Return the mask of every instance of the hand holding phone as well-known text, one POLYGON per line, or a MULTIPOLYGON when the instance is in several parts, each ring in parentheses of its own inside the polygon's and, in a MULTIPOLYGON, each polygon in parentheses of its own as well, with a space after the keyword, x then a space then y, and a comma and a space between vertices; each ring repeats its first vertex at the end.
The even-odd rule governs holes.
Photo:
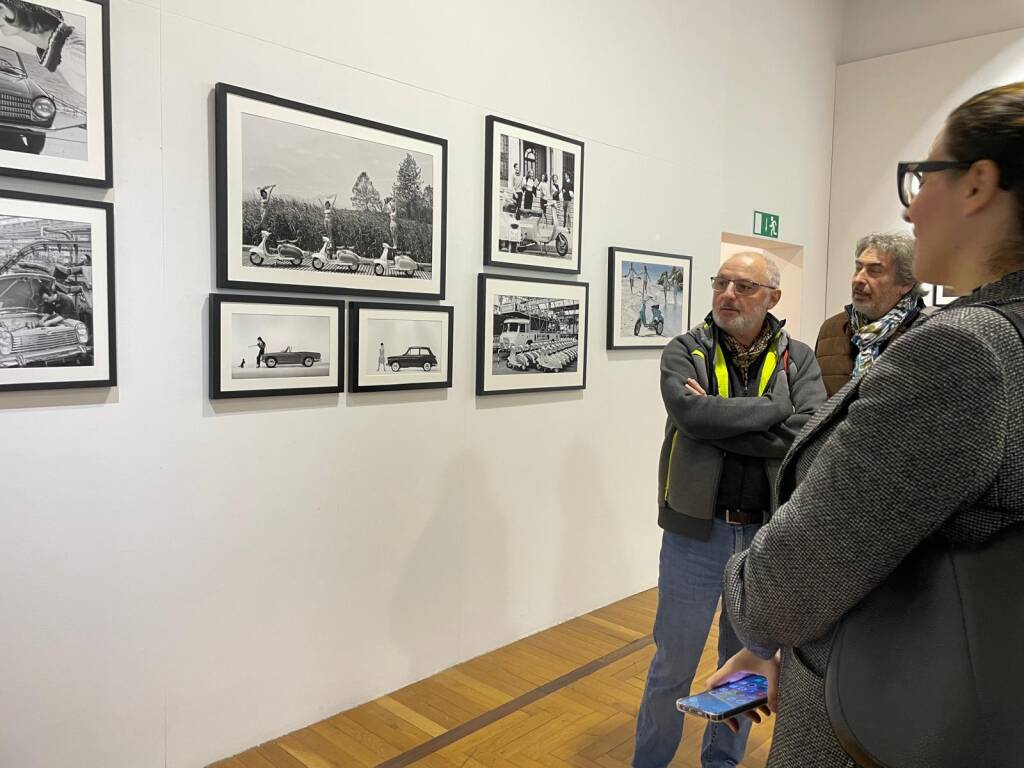
POLYGON ((691 696, 677 700, 677 709, 683 713, 705 718, 713 722, 719 722, 736 716, 753 709, 767 705, 768 699, 768 680, 760 675, 748 675, 742 678, 691 696))

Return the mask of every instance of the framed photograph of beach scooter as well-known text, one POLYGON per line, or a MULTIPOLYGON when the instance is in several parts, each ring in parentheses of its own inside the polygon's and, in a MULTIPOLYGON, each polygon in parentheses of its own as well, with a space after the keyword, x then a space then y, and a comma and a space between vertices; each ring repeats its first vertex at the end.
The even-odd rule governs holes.
POLYGON ((262 396, 338 393, 344 390, 344 302, 248 295, 209 294, 210 361, 210 399, 262 396))
POLYGON ((352 302, 349 311, 349 383, 351 392, 375 392, 397 390, 450 388, 452 384, 453 320, 454 308, 449 306, 426 306, 415 304, 391 304, 352 302))
POLYGON ((662 348, 673 338, 690 328, 690 303, 692 288, 692 258, 688 256, 627 248, 609 247, 608 276, 607 349, 662 348))
POLYGON ((0 101, 0 174, 20 177, 104 187, 112 186, 112 168, 110 99, 109 0, 48 0, 42 4, 23 0, 0 0, 0 101))
POLYGON ((0 390, 27 390, 116 386, 113 207, 111 203, 0 191, 0 390))
POLYGON ((541 279, 525 279, 482 274, 478 278, 477 363, 477 395, 483 395, 585 389, 586 381, 589 294, 589 284, 541 279))
POLYGON ((217 281, 218 287, 340 293, 384 297, 442 299, 445 292, 447 140, 220 83, 215 88, 217 176, 217 281))
POLYGON ((485 173, 484 264, 563 273, 580 274, 584 156, 584 142, 510 121, 492 115, 486 117, 485 173))

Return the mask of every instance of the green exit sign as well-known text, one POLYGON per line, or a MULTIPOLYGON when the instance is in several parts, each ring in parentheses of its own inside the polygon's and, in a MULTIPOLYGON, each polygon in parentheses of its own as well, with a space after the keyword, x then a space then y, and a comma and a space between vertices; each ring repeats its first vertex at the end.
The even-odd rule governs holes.
POLYGON ((780 220, 778 215, 754 210, 753 234, 778 239, 779 235, 779 228, 780 220))

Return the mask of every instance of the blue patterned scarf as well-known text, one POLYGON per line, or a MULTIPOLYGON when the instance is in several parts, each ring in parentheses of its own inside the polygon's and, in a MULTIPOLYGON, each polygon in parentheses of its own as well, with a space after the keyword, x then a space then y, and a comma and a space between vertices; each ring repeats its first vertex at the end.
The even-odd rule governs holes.
POLYGON ((853 379, 863 375, 871 366, 880 354, 882 346, 889 341, 919 304, 919 299, 912 290, 904 295, 890 311, 877 320, 867 321, 854 309, 852 304, 846 307, 850 322, 850 327, 855 331, 851 341, 859 350, 854 364, 853 379))

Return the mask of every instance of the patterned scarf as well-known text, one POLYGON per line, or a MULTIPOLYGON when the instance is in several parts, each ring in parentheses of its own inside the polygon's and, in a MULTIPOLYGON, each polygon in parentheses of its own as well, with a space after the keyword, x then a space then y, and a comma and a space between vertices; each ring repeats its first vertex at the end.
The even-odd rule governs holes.
POLYGON ((730 353, 734 364, 738 370, 743 386, 747 387, 749 370, 767 348, 773 336, 771 326, 766 319, 760 333, 749 348, 744 347, 728 333, 722 332, 721 338, 724 345, 730 353))
POLYGON ((880 354, 882 345, 890 340, 905 321, 909 314, 917 308, 919 299, 912 291, 903 296, 891 310, 879 319, 872 321, 867 321, 854 309, 852 304, 846 307, 851 327, 854 331, 852 341, 858 350, 853 373, 853 379, 861 376, 869 369, 880 354))

